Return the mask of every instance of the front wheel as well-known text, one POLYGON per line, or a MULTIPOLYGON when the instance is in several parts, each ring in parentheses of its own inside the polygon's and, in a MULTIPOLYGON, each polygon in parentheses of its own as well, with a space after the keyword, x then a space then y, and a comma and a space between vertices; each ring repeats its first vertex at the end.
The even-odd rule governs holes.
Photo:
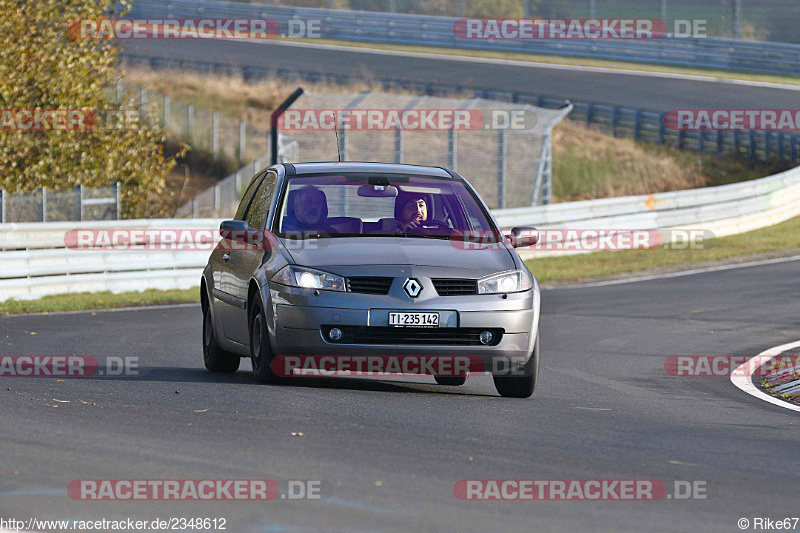
POLYGON ((250 339, 251 363, 253 375, 256 381, 263 383, 278 382, 278 377, 272 370, 271 365, 274 355, 271 349, 265 313, 261 304, 258 299, 254 299, 252 305, 252 310, 250 316, 250 339))
POLYGON ((499 394, 504 397, 527 398, 531 396, 535 389, 538 374, 539 358, 540 349, 538 331, 537 336, 534 346, 533 352, 527 363, 522 367, 521 372, 517 370, 518 375, 508 376, 493 376, 495 386, 499 394))
POLYGON ((225 351, 218 346, 210 308, 210 304, 206 303, 203 307, 203 350, 205 367, 211 372, 228 373, 233 373, 238 370, 240 362, 240 355, 225 351))

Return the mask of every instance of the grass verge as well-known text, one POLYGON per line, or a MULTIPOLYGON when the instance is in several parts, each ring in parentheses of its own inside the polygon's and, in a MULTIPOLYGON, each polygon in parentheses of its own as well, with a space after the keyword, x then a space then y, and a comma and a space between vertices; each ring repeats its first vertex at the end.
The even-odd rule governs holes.
POLYGON ((800 216, 780 224, 746 233, 705 241, 703 249, 671 249, 611 251, 555 257, 535 258, 525 262, 541 283, 554 285, 575 282, 622 278, 635 274, 639 275, 677 271, 720 264, 766 259, 777 256, 800 255, 800 216))
POLYGON ((140 292, 133 291, 114 294, 108 291, 93 293, 80 293, 49 296, 32 300, 8 300, 0 303, 0 315, 56 312, 131 307, 164 304, 199 302, 200 296, 199 287, 190 289, 161 290, 151 289, 140 292))

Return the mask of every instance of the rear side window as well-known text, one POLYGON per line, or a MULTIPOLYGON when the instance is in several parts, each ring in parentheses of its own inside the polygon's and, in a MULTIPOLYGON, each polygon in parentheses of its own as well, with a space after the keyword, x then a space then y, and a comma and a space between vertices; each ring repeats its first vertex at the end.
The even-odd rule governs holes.
POLYGON ((234 218, 236 220, 244 220, 246 215, 247 209, 260 181, 261 173, 258 173, 251 181, 243 196, 241 201, 236 211, 234 218))
POLYGON ((276 181, 276 176, 273 172, 268 172, 256 191, 252 202, 249 209, 246 214, 246 219, 250 227, 254 229, 264 229, 265 218, 268 212, 275 189, 276 181))

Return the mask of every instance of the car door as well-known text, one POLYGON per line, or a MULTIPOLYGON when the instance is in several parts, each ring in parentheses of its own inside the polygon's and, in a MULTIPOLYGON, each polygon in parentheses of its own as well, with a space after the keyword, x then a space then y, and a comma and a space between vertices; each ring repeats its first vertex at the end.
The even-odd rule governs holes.
MULTIPOLYGON (((242 344, 249 344, 249 334, 246 304, 250 282, 256 269, 263 263, 266 256, 273 252, 269 249, 244 249, 229 251, 230 259, 228 263, 230 270, 230 293, 237 305, 232 306, 232 319, 225 331, 229 339, 242 344)), ((273 201, 277 179, 275 171, 267 171, 255 193, 246 214, 245 219, 252 229, 265 230, 266 219, 273 201)))
MULTIPOLYGON (((227 332, 231 327, 235 316, 234 309, 237 305, 231 293, 232 288, 231 277, 231 241, 221 241, 212 253, 209 261, 213 283, 212 295, 217 319, 218 331, 222 331, 226 338, 230 338, 227 332)), ((261 172, 252 178, 245 192, 234 216, 234 220, 244 220, 255 193, 258 189, 265 173, 261 172)))

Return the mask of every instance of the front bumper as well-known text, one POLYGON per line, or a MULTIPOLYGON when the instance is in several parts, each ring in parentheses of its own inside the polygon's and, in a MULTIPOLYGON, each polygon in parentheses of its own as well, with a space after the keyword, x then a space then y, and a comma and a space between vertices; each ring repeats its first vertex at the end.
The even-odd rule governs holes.
POLYGON ((502 337, 497 345, 471 345, 379 344, 351 344, 329 341, 323 335, 323 326, 364 326, 385 327, 389 311, 397 308, 351 309, 282 305, 275 305, 275 345, 276 355, 325 355, 338 356, 387 355, 457 355, 478 357, 487 365, 496 364, 498 359, 521 364, 528 360, 536 333, 538 314, 534 309, 525 309, 501 311, 461 311, 428 307, 425 311, 438 311, 451 328, 473 328, 503 330, 502 337))

